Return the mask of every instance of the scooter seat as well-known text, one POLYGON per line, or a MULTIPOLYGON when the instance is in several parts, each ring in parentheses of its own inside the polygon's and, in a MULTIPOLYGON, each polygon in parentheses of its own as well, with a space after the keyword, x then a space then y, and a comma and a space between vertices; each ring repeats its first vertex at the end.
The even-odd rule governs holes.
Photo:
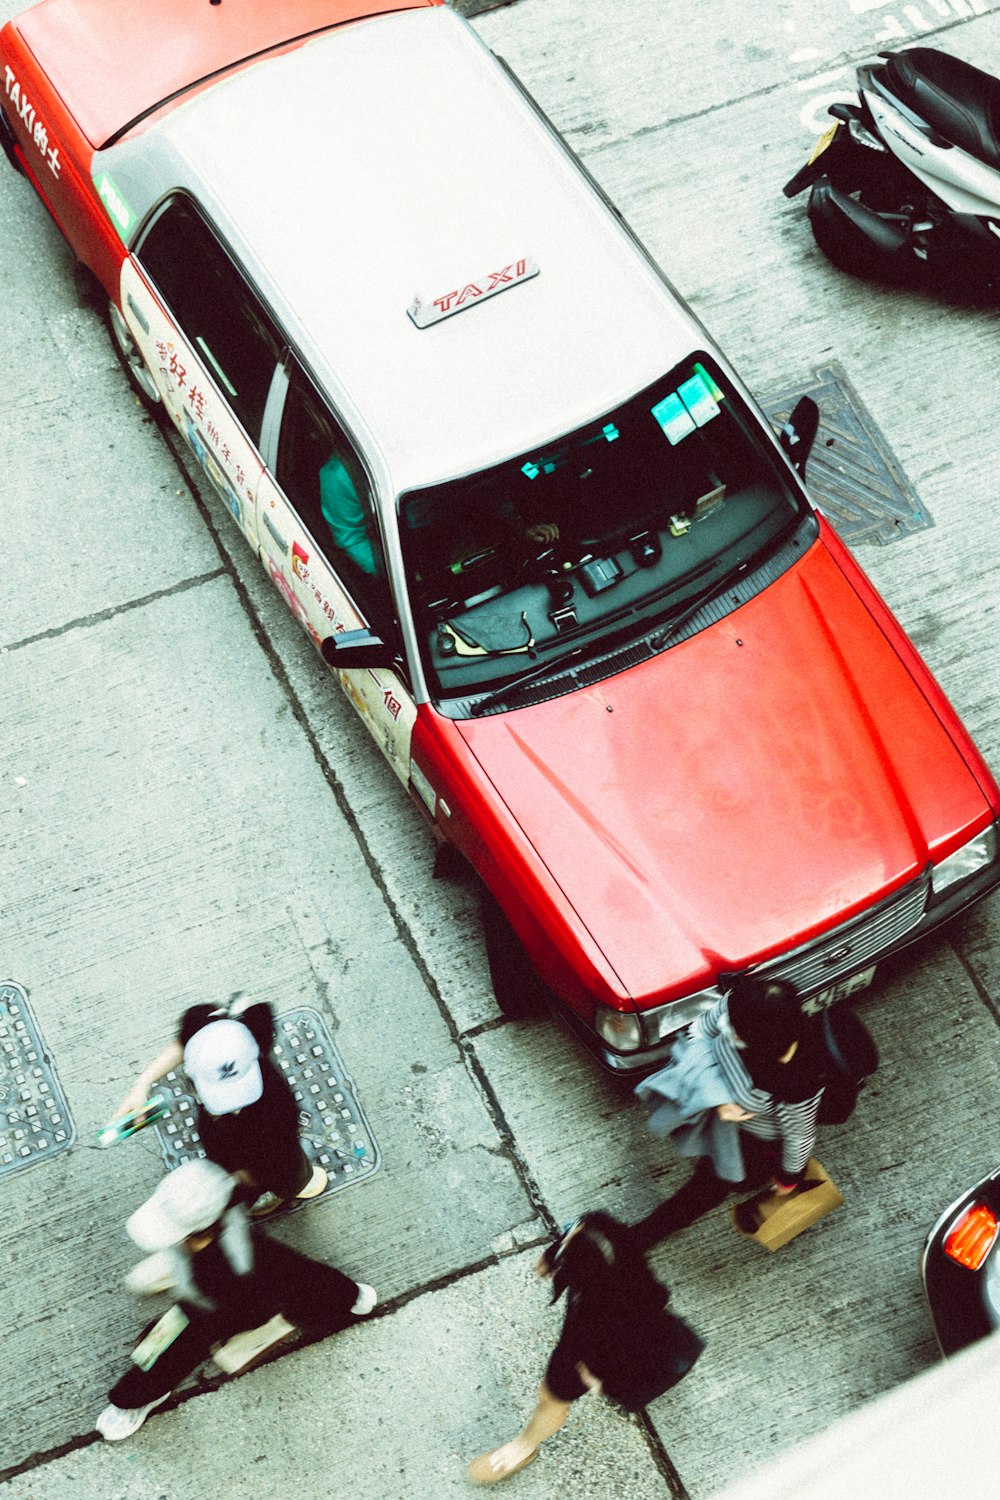
POLYGON ((915 47, 888 57, 884 66, 887 80, 902 102, 925 120, 933 129, 952 143, 993 167, 1000 169, 1000 80, 958 58, 931 48, 915 47))

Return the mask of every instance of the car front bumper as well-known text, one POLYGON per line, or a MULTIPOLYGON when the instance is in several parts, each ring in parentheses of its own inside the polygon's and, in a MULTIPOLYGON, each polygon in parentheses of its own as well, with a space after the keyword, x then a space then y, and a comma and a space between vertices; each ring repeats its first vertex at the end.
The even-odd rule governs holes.
MULTIPOLYGON (((898 893, 847 925, 795 951, 748 970, 759 978, 786 978, 797 984, 804 1003, 831 986, 849 988, 847 980, 897 954, 926 937, 1000 887, 1000 857, 976 874, 956 884, 936 899, 931 893, 929 869, 907 890, 922 900, 922 913, 897 934, 887 930, 884 945, 873 948, 859 943, 855 962, 848 953, 836 968, 825 973, 812 961, 815 955, 837 945, 843 933, 852 938, 869 923, 874 927, 905 893, 898 893), (801 974, 808 974, 812 982, 801 983, 801 974)), ((666 1064, 671 1054, 674 1032, 651 1046, 624 1053, 608 1046, 579 1014, 560 1004, 557 1011, 607 1071, 621 1077, 638 1078, 666 1064)), ((722 974, 716 983, 723 990, 736 974, 722 974)))

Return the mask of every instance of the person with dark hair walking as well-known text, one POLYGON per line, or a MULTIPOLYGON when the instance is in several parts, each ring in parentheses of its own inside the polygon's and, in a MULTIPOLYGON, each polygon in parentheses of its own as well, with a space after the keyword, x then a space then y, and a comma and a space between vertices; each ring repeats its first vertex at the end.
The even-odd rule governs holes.
POLYGON ((238 1001, 227 1007, 201 1004, 189 1008, 180 1019, 177 1038, 145 1069, 118 1107, 120 1116, 142 1106, 156 1081, 172 1070, 184 1067, 199 1101, 198 1130, 207 1157, 243 1182, 255 1218, 274 1211, 290 1200, 317 1197, 328 1184, 324 1167, 311 1161, 300 1140, 299 1108, 288 1082, 270 1056, 275 1038, 274 1015, 268 1003, 238 1001))
POLYGON ((667 1236, 687 1226, 734 1192, 753 1192, 770 1185, 779 1193, 790 1193, 801 1184, 815 1141, 817 1116, 823 1091, 823 1065, 814 1045, 814 1031, 803 1011, 795 988, 790 983, 743 978, 679 1038, 668 1066, 640 1083, 635 1092, 651 1109, 650 1127, 658 1134, 669 1134, 681 1153, 698 1157, 693 1174, 679 1190, 631 1228, 637 1250, 646 1252, 667 1236))
POLYGON ((566 1295, 566 1312, 562 1331, 539 1386, 535 1409, 521 1432, 507 1443, 478 1457, 466 1469, 470 1481, 483 1485, 501 1482, 535 1459, 540 1444, 563 1426, 573 1402, 590 1391, 602 1394, 628 1410, 637 1410, 672 1386, 691 1368, 705 1346, 681 1318, 666 1310, 670 1291, 653 1277, 624 1224, 604 1212, 589 1212, 570 1225, 536 1262, 536 1274, 552 1280, 552 1302, 566 1295))
POLYGON ((127 1232, 140 1249, 166 1257, 172 1262, 171 1281, 178 1290, 178 1302, 145 1331, 126 1370, 109 1391, 109 1403, 96 1420, 96 1428, 108 1442, 131 1437, 182 1380, 200 1366, 219 1345, 228 1345, 233 1358, 225 1368, 241 1369, 270 1344, 300 1328, 325 1336, 370 1313, 378 1301, 373 1287, 353 1280, 333 1266, 311 1259, 254 1229, 239 1198, 237 1181, 215 1163, 200 1159, 186 1162, 165 1177, 148 1200, 128 1219, 127 1232), (234 1337, 253 1331, 264 1337, 240 1350, 234 1337), (266 1325, 280 1317, 279 1334, 272 1336, 266 1325))

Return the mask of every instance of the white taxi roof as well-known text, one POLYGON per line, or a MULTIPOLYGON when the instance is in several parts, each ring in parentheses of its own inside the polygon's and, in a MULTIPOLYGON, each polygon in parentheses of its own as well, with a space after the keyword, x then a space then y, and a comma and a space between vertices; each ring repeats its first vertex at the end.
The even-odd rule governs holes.
POLYGON ((468 24, 444 7, 390 14, 359 22, 243 71, 182 104, 140 136, 103 154, 138 213, 174 186, 188 187, 235 249, 315 375, 326 385, 350 428, 363 425, 385 463, 381 481, 398 491, 474 471, 588 421, 667 369, 705 339, 698 323, 685 312, 468 24), (435 301, 508 275, 512 284, 487 300, 469 292, 462 312, 418 326, 435 301))

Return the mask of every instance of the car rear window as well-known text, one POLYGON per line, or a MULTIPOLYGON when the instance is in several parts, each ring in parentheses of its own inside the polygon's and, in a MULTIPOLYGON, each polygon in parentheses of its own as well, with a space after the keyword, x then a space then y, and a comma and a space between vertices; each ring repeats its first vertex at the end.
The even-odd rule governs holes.
POLYGON ((176 320, 178 327, 251 439, 258 444, 265 405, 282 344, 266 312, 203 217, 187 198, 175 198, 159 213, 139 245, 136 258, 176 320))

